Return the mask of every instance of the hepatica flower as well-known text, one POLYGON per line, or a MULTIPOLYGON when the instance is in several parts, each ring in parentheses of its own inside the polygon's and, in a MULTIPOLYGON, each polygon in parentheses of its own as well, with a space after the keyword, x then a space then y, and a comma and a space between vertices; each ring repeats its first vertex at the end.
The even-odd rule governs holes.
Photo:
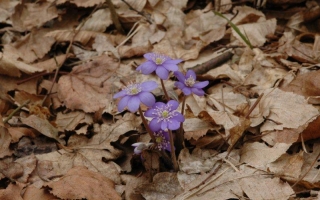
POLYGON ((138 109, 141 103, 145 104, 146 106, 151 107, 155 102, 155 98, 151 92, 153 90, 158 87, 157 83, 154 81, 145 81, 147 82, 139 83, 133 83, 127 86, 121 91, 115 94, 113 98, 115 99, 117 98, 121 98, 121 99, 118 104, 118 110, 119 112, 123 111, 126 106, 130 112, 136 112, 138 109))
POLYGON ((203 96, 204 95, 204 91, 201 89, 205 87, 210 83, 208 81, 198 82, 196 80, 196 75, 194 71, 192 70, 188 70, 185 76, 180 71, 176 71, 174 74, 178 79, 180 81, 176 82, 175 81, 175 86, 182 90, 182 91, 185 95, 189 95, 193 93, 199 96, 203 96))
POLYGON ((140 155, 142 151, 149 148, 152 144, 153 146, 153 143, 149 143, 137 142, 139 143, 135 143, 130 146, 136 147, 134 149, 134 153, 138 155, 139 153, 140 155))
MULTIPOLYGON (((171 151, 171 148, 169 140, 169 133, 161 130, 160 131, 154 132, 155 140, 156 138, 155 148, 156 148, 161 151, 164 150, 171 151)), ((151 146, 155 144, 153 143, 149 143, 137 142, 139 143, 135 143, 131 145, 136 148, 134 148, 134 153, 138 155, 139 153, 140 155, 142 151, 149 148, 151 146)))
POLYGON ((144 74, 150 74, 155 71, 158 76, 163 80, 164 80, 168 79, 169 73, 169 71, 175 71, 179 70, 177 64, 183 61, 179 59, 172 59, 169 57, 162 54, 152 53, 147 53, 143 55, 147 60, 147 61, 141 64, 137 69, 139 71, 144 74))
POLYGON ((166 131, 167 129, 172 130, 177 130, 180 126, 180 122, 184 122, 184 116, 175 109, 177 109, 179 104, 178 102, 174 100, 170 100, 167 104, 161 102, 157 102, 149 109, 145 112, 145 116, 153 118, 149 124, 150 129, 153 131, 158 131, 162 129, 162 130, 166 131))

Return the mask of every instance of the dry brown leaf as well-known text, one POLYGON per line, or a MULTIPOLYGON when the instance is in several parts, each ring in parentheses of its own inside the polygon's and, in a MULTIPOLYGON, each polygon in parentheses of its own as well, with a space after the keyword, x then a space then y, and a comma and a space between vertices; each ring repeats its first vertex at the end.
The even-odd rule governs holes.
POLYGON ((0 52, 0 58, 1 56, 0 65, 0 74, 6 75, 14 77, 20 77, 21 75, 21 71, 25 73, 29 74, 42 71, 42 69, 37 69, 37 68, 33 66, 20 61, 16 60, 17 59, 10 56, 12 55, 8 54, 4 54, 0 52))
POLYGON ((120 59, 120 56, 117 49, 114 46, 114 44, 109 37, 101 35, 97 35, 93 44, 92 43, 92 48, 96 50, 98 54, 98 55, 102 55, 105 52, 111 52, 116 58, 120 59))
POLYGON ((19 183, 10 183, 6 189, 1 189, 0 192, 0 199, 3 200, 23 200, 23 199, 20 194, 21 194, 22 190, 24 186, 23 184, 19 183))
POLYGON ((32 94, 37 94, 37 87, 39 79, 37 78, 35 78, 26 82, 23 84, 16 84, 20 81, 28 77, 23 75, 19 78, 10 77, 8 76, 0 75, 0 86, 1 84, 6 94, 8 91, 15 90, 24 91, 29 93, 32 94))
POLYGON ((296 181, 299 177, 301 174, 302 167, 304 162, 303 153, 304 155, 303 151, 293 155, 285 154, 284 154, 279 158, 275 161, 269 164, 268 165, 268 169, 276 175, 281 175, 282 178, 284 178, 289 181, 296 181))
POLYGON ((35 63, 32 65, 41 71, 50 72, 51 72, 57 69, 59 65, 60 65, 71 55, 61 54, 63 55, 59 55, 53 58, 48 59, 40 62, 35 63))
MULTIPOLYGON (((33 31, 25 36, 14 43, 12 44, 8 44, 4 46, 4 54, 9 55, 9 54, 13 54, 15 55, 17 60, 22 60, 26 63, 31 63, 38 59, 42 58, 48 53, 55 41, 54 38, 45 36, 47 32, 46 30, 33 30, 33 31)), ((38 69, 39 72, 42 69, 38 69)))
POLYGON ((63 139, 59 138, 59 134, 57 129, 52 125, 51 125, 49 121, 41 118, 34 115, 30 115, 29 117, 25 118, 21 118, 21 121, 25 124, 35 129, 41 133, 42 134, 57 141, 61 144, 65 145, 65 141, 63 139))
POLYGON ((265 15, 260 11, 251 7, 247 6, 236 6, 235 8, 234 6, 233 12, 238 14, 232 19, 232 22, 237 25, 248 23, 253 23, 259 21, 265 21, 265 15))
POLYGON ((8 131, 8 129, 4 127, 1 119, 0 130, 0 158, 5 158, 3 157, 9 156, 13 153, 9 148, 11 141, 11 136, 8 131))
MULTIPOLYGON (((240 29, 240 30, 242 34, 246 36, 252 45, 253 46, 262 46, 266 41, 266 36, 275 32, 277 23, 276 19, 270 19, 265 21, 249 24, 245 24, 236 26, 240 29)), ((234 31, 234 29, 232 29, 232 35, 240 41, 243 45, 247 45, 241 38, 239 34, 234 31)))
POLYGON ((319 160, 315 160, 318 159, 319 159, 320 151, 320 145, 319 143, 315 143, 313 146, 312 153, 304 153, 303 158, 304 156, 304 162, 302 168, 301 176, 298 178, 304 178, 298 183, 308 188, 320 187, 320 181, 319 167, 319 160))
POLYGON ((185 119, 183 127, 185 134, 184 132, 184 137, 188 140, 190 140, 192 138, 196 140, 198 140, 198 139, 206 134, 208 130, 213 129, 214 127, 209 121, 205 121, 198 118, 188 118, 186 119, 185 119))
POLYGON ((291 187, 287 182, 283 182, 279 177, 270 177, 266 178, 265 176, 261 175, 260 176, 256 176, 245 178, 240 180, 240 183, 241 187, 246 195, 251 199, 260 200, 270 199, 285 200, 289 199, 290 196, 295 194, 294 190, 291 187))
POLYGON ((175 173, 164 172, 156 174, 153 178, 153 182, 152 183, 140 185, 137 189, 142 195, 145 199, 155 200, 159 199, 164 200, 168 200, 181 193, 183 190, 180 185, 178 181, 177 174, 175 173))
POLYGON ((12 180, 18 179, 18 178, 22 177, 24 172, 23 167, 20 163, 14 162, 12 157, 7 157, 5 158, 0 160, 0 174, 3 175, 8 178, 12 180))
POLYGON ((180 171, 189 174, 205 173, 211 170, 216 163, 219 159, 218 157, 212 156, 213 155, 218 154, 216 151, 208 149, 203 149, 195 148, 192 152, 192 154, 190 154, 188 149, 185 148, 180 152, 178 160, 179 160, 179 165, 180 171))
POLYGON ((80 30, 93 31, 99 32, 103 32, 113 23, 111 18, 110 9, 108 8, 105 9, 100 9, 94 12, 91 17, 87 20, 86 20, 84 24, 78 25, 82 27, 81 28, 80 30))
POLYGON ((280 156, 286 153, 286 152, 292 144, 280 143, 276 143, 273 147, 269 147, 263 143, 255 142, 251 143, 246 143, 241 149, 241 157, 240 162, 244 162, 256 168, 266 170, 268 164, 273 162, 277 160, 280 156))
POLYGON ((145 6, 147 2, 147 0, 127 0, 126 2, 136 10, 140 12, 142 11, 145 6))
POLYGON ((82 43, 84 45, 88 44, 91 39, 96 37, 98 35, 103 35, 105 34, 93 31, 83 31, 85 30, 78 31, 76 35, 75 34, 74 30, 54 30, 49 32, 44 36, 47 37, 52 37, 58 42, 62 42, 69 41, 73 39, 74 41, 82 43))
POLYGON ((56 120, 57 127, 59 131, 63 131, 62 132, 66 130, 69 131, 73 131, 80 123, 87 124, 92 124, 93 122, 92 116, 83 112, 79 111, 74 111, 65 114, 61 112, 58 112, 56 120))
POLYGON ((57 0, 56 4, 59 5, 59 4, 63 4, 67 2, 73 3, 74 4, 79 7, 92 7, 96 5, 100 4, 104 2, 104 0, 89 0, 91 1, 83 0, 57 0))
POLYGON ((45 185, 51 188, 51 193, 60 198, 65 199, 84 199, 84 198, 88 199, 97 200, 101 199, 112 200, 120 200, 121 198, 114 188, 114 183, 109 179, 105 177, 99 173, 93 172, 83 167, 75 167, 67 171, 69 172, 57 181, 51 181, 45 185))
POLYGON ((40 189, 31 185, 27 187, 23 195, 23 199, 26 200, 34 200, 38 199, 45 200, 52 200, 56 198, 56 197, 49 193, 44 189, 40 189))
POLYGON ((36 157, 32 154, 33 155, 22 157, 24 158, 20 158, 16 160, 15 159, 15 163, 17 163, 21 165, 23 169, 23 175, 19 177, 16 179, 18 182, 27 183, 28 179, 30 175, 36 167, 36 157))
POLYGON ((59 98, 63 101, 67 108, 73 110, 78 109, 82 110, 86 112, 94 112, 109 106, 111 96, 106 96, 111 93, 111 85, 114 79, 114 71, 120 65, 115 60, 110 57, 103 55, 93 61, 86 64, 74 67, 72 71, 69 75, 65 75, 60 78, 58 84, 58 92, 59 98))
POLYGON ((40 3, 24 3, 18 4, 15 8, 15 12, 12 16, 12 24, 15 29, 20 31, 22 32, 28 30, 30 30, 35 27, 40 27, 47 22, 59 16, 58 15, 57 9, 53 3, 49 1, 44 1, 40 3))
POLYGON ((283 128, 296 128, 312 121, 320 114, 317 109, 311 105, 309 105, 304 97, 299 95, 294 94, 290 92, 285 92, 279 89, 275 88, 275 89, 272 88, 265 90, 265 95, 261 99, 255 110, 254 109, 251 115, 250 115, 252 123, 251 126, 256 126, 263 122, 265 117, 270 120, 265 121, 261 128, 261 131, 276 130, 283 130, 283 128))

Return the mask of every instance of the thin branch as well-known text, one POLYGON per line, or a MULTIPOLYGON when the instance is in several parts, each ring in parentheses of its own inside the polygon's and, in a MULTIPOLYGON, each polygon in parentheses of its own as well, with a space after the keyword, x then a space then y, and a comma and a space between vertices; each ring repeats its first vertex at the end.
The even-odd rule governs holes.
POLYGON ((124 32, 124 31, 119 20, 118 15, 111 0, 106 0, 106 2, 110 10, 111 14, 111 18, 118 32, 123 34, 124 32))
POLYGON ((16 112, 17 112, 22 108, 31 102, 29 101, 31 100, 27 100, 27 101, 23 103, 23 104, 18 107, 11 113, 10 114, 4 121, 3 119, 3 123, 7 123, 13 116, 16 112))

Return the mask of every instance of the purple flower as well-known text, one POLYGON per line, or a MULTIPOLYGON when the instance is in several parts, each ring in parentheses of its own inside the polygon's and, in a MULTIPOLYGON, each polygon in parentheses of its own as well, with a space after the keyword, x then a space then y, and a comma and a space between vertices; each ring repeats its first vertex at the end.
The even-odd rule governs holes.
POLYGON ((172 59, 169 57, 161 54, 153 53, 147 53, 143 56, 148 60, 142 64, 136 69, 142 72, 144 74, 149 74, 155 71, 156 71, 156 73, 161 79, 165 80, 167 79, 169 75, 169 71, 176 71, 179 69, 178 68, 177 64, 183 61, 179 59, 172 59))
POLYGON ((151 91, 158 87, 157 83, 154 81, 145 81, 147 82, 139 83, 133 83, 127 86, 121 91, 115 94, 113 98, 115 99, 118 98, 123 98, 119 101, 118 106, 118 110, 119 112, 123 111, 125 107, 128 107, 129 111, 132 112, 136 112, 139 108, 141 102, 147 106, 150 107, 155 103, 155 98, 151 92, 150 94, 151 91))
POLYGON ((171 149, 169 137, 169 133, 161 130, 154 133, 154 134, 156 141, 156 148, 161 151, 164 150, 172 151, 171 150, 171 149))
POLYGON ((140 142, 132 144, 133 147, 135 147, 134 152, 134 153, 138 155, 139 153, 140 155, 142 151, 149 148, 152 144, 153 146, 153 143, 147 143, 140 142))
POLYGON ((182 90, 182 91, 185 95, 189 95, 192 93, 193 93, 199 96, 203 96, 204 95, 204 91, 201 89, 205 87, 210 83, 208 81, 198 82, 196 82, 196 75, 194 71, 192 70, 188 70, 185 76, 179 71, 177 71, 173 74, 178 78, 179 82, 175 82, 175 86, 182 90))
POLYGON ((178 108, 179 104, 178 102, 174 100, 170 100, 167 104, 161 102, 157 102, 149 109, 145 112, 145 116, 147 117, 151 117, 153 118, 150 123, 149 126, 152 131, 158 131, 161 129, 165 131, 168 129, 171 130, 177 130, 180 126, 180 122, 184 122, 184 116, 176 110, 178 108))

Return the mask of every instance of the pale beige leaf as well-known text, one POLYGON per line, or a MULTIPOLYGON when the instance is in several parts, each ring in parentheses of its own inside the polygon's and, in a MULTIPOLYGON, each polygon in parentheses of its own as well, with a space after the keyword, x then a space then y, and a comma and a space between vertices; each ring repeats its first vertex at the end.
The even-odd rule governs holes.
POLYGON ((183 190, 180 185, 178 181, 177 174, 175 173, 165 172, 164 172, 156 174, 153 178, 153 182, 151 183, 140 185, 137 189, 142 195, 144 198, 152 200, 158 200, 156 199, 167 200, 172 199, 174 196, 180 194, 183 190))
POLYGON ((303 96, 297 95, 291 92, 285 92, 279 89, 275 88, 276 89, 270 88, 272 89, 265 90, 265 94, 262 98, 257 107, 250 116, 252 122, 251 126, 256 126, 264 120, 263 116, 270 120, 265 121, 261 128, 261 131, 274 130, 283 130, 283 128, 296 128, 310 122, 316 118, 319 114, 318 110, 313 106, 308 104, 306 99, 303 96))
POLYGON ((83 112, 79 111, 74 111, 65 114, 61 112, 58 112, 56 121, 57 127, 59 131, 63 131, 66 130, 71 131, 75 129, 77 125, 81 124, 79 123, 92 124, 93 122, 92 116, 83 112))
POLYGON ((208 72, 207 71, 207 76, 208 75, 214 79, 223 78, 229 78, 231 79, 230 82, 235 84, 240 83, 242 83, 244 79, 243 75, 239 72, 231 68, 231 66, 227 64, 225 64, 221 66, 213 69, 208 72))
POLYGON ((313 146, 313 148, 312 153, 304 153, 303 158, 304 156, 304 161, 301 174, 299 178, 301 178, 303 175, 303 182, 302 184, 308 188, 313 187, 320 187, 320 184, 319 161, 315 159, 319 159, 320 151, 320 145, 319 143, 315 143, 313 146))
POLYGON ((50 138, 54 139, 60 143, 64 145, 65 143, 65 141, 59 138, 59 134, 57 129, 52 125, 51 125, 49 121, 41 118, 34 115, 30 115, 29 117, 25 118, 21 118, 21 121, 25 124, 35 129, 41 133, 42 134, 50 138))
POLYGON ((51 72, 57 69, 59 65, 60 65, 71 55, 61 54, 63 55, 59 55, 53 58, 48 59, 40 62, 35 63, 32 65, 41 71, 51 72))
POLYGON ((61 42, 73 40, 81 43, 84 45, 85 45, 93 38, 100 34, 104 35, 101 33, 93 31, 88 31, 82 30, 78 32, 77 33, 75 37, 75 32, 72 30, 54 30, 52 31, 47 33, 45 36, 49 37, 53 37, 56 41, 61 42))
POLYGON ((217 124, 222 125, 227 130, 229 130, 234 127, 240 123, 240 118, 230 113, 222 111, 209 111, 208 113, 217 124))
POLYGON ((142 11, 146 4, 147 0, 127 0, 126 2, 136 10, 140 12, 142 11))
POLYGON ((245 143, 243 147, 241 149, 241 157, 240 162, 244 162, 256 168, 262 169, 266 169, 267 168, 267 164, 271 163, 277 160, 281 155, 285 154, 291 145, 291 144, 282 143, 278 143, 273 146, 274 147, 269 147, 263 143, 255 142, 251 143, 245 143))
POLYGON ((3 200, 23 200, 23 199, 20 194, 21 194, 22 190, 24 186, 23 184, 19 183, 10 183, 6 189, 0 189, 0 199, 3 200))
POLYGON ((253 23, 259 21, 265 21, 266 18, 264 14, 260 11, 254 8, 247 6, 236 6, 235 8, 234 6, 233 12, 238 14, 233 18, 232 17, 232 22, 237 25, 242 24, 246 22, 253 23))
POLYGON ((19 178, 24 175, 22 174, 24 173, 23 166, 19 163, 13 161, 12 157, 7 157, 5 158, 0 160, 0 169, 1 169, 0 173, 2 176, 2 174, 6 177, 14 180, 19 178))
POLYGON ((36 167, 37 162, 36 157, 32 154, 33 155, 22 157, 24 158, 20 158, 16 160, 15 161, 15 162, 20 164, 23 168, 23 176, 22 176, 17 179, 16 180, 20 182, 27 183, 28 179, 30 175, 36 167))
POLYGON ((111 85, 114 79, 114 70, 120 65, 115 60, 110 57, 104 55, 97 58, 93 61, 86 64, 74 67, 72 71, 69 75, 62 76, 59 80, 58 85, 58 92, 59 98, 63 101, 67 108, 73 110, 78 109, 82 110, 86 112, 94 112, 104 108, 109 105, 111 96, 107 96, 111 91, 111 85))
POLYGON ((5 158, 3 157, 9 156, 13 153, 9 148, 11 141, 11 136, 8 131, 5 127, 1 125, 0 128, 0 158, 5 158))
MULTIPOLYGON (((262 46, 266 41, 266 35, 270 34, 274 34, 276 27, 276 23, 277 25, 276 19, 272 19, 261 22, 249 24, 238 25, 238 27, 243 35, 245 35, 253 46, 262 46)), ((245 45, 247 44, 243 41, 238 33, 237 34, 233 28, 232 31, 233 36, 243 43, 245 45)))
POLYGON ((111 18, 110 9, 108 8, 104 9, 100 9, 93 13, 91 17, 87 20, 85 22, 82 27, 82 24, 80 30, 93 31, 99 32, 103 32, 113 23, 111 18))
POLYGON ((255 176, 246 178, 240 180, 240 183, 241 187, 246 194, 250 199, 261 200, 270 199, 285 200, 289 199, 290 196, 295 194, 294 190, 291 187, 287 182, 283 182, 279 177, 270 177, 266 178, 263 176, 255 176))
POLYGON ((275 161, 269 164, 268 165, 268 169, 272 172, 277 175, 281 175, 284 178, 289 181, 296 181, 299 177, 301 174, 302 167, 304 163, 303 152, 303 151, 293 155, 285 154, 284 154, 279 158, 275 161))
POLYGON ((184 135, 187 140, 189 140, 192 138, 196 140, 206 134, 209 129, 213 129, 214 127, 209 121, 205 121, 198 118, 186 118, 184 122, 183 128, 185 132, 184 135))
POLYGON ((39 71, 43 71, 36 68, 31 65, 26 64, 23 62, 19 61, 14 58, 10 57, 10 55, 5 55, 7 54, 0 53, 1 58, 0 63, 0 74, 16 77, 20 77, 21 75, 21 74, 20 70, 24 72, 29 74, 32 73, 39 71))
POLYGON ((23 195, 23 199, 26 200, 33 200, 37 199, 46 200, 52 200, 56 198, 56 197, 51 194, 44 189, 40 189, 35 187, 31 185, 27 187, 23 195))
POLYGON ((114 46, 113 42, 106 36, 101 35, 97 35, 95 39, 93 45, 92 43, 92 48, 96 50, 98 53, 98 55, 100 55, 105 52, 111 52, 116 58, 120 59, 120 56, 117 49, 114 46))
POLYGON ((53 181, 45 184, 52 189, 51 193, 60 198, 65 199, 97 199, 116 200, 120 200, 121 198, 114 188, 114 183, 109 179, 98 173, 92 172, 83 167, 74 167, 68 171, 68 173, 57 181, 53 181))
POLYGON ((213 150, 209 150, 196 148, 192 151, 192 154, 190 154, 188 149, 185 148, 180 152, 178 160, 179 160, 179 167, 182 172, 189 174, 205 173, 211 170, 216 163, 219 159, 218 157, 214 157, 211 155, 217 154, 217 152, 213 150))
POLYGON ((28 3, 20 4, 15 7, 15 12, 12 16, 12 23, 14 28, 20 31, 23 31, 30 30, 34 27, 40 27, 47 22, 57 17, 58 17, 58 13, 57 9, 52 3, 48 1, 45 1, 41 3, 28 3))

